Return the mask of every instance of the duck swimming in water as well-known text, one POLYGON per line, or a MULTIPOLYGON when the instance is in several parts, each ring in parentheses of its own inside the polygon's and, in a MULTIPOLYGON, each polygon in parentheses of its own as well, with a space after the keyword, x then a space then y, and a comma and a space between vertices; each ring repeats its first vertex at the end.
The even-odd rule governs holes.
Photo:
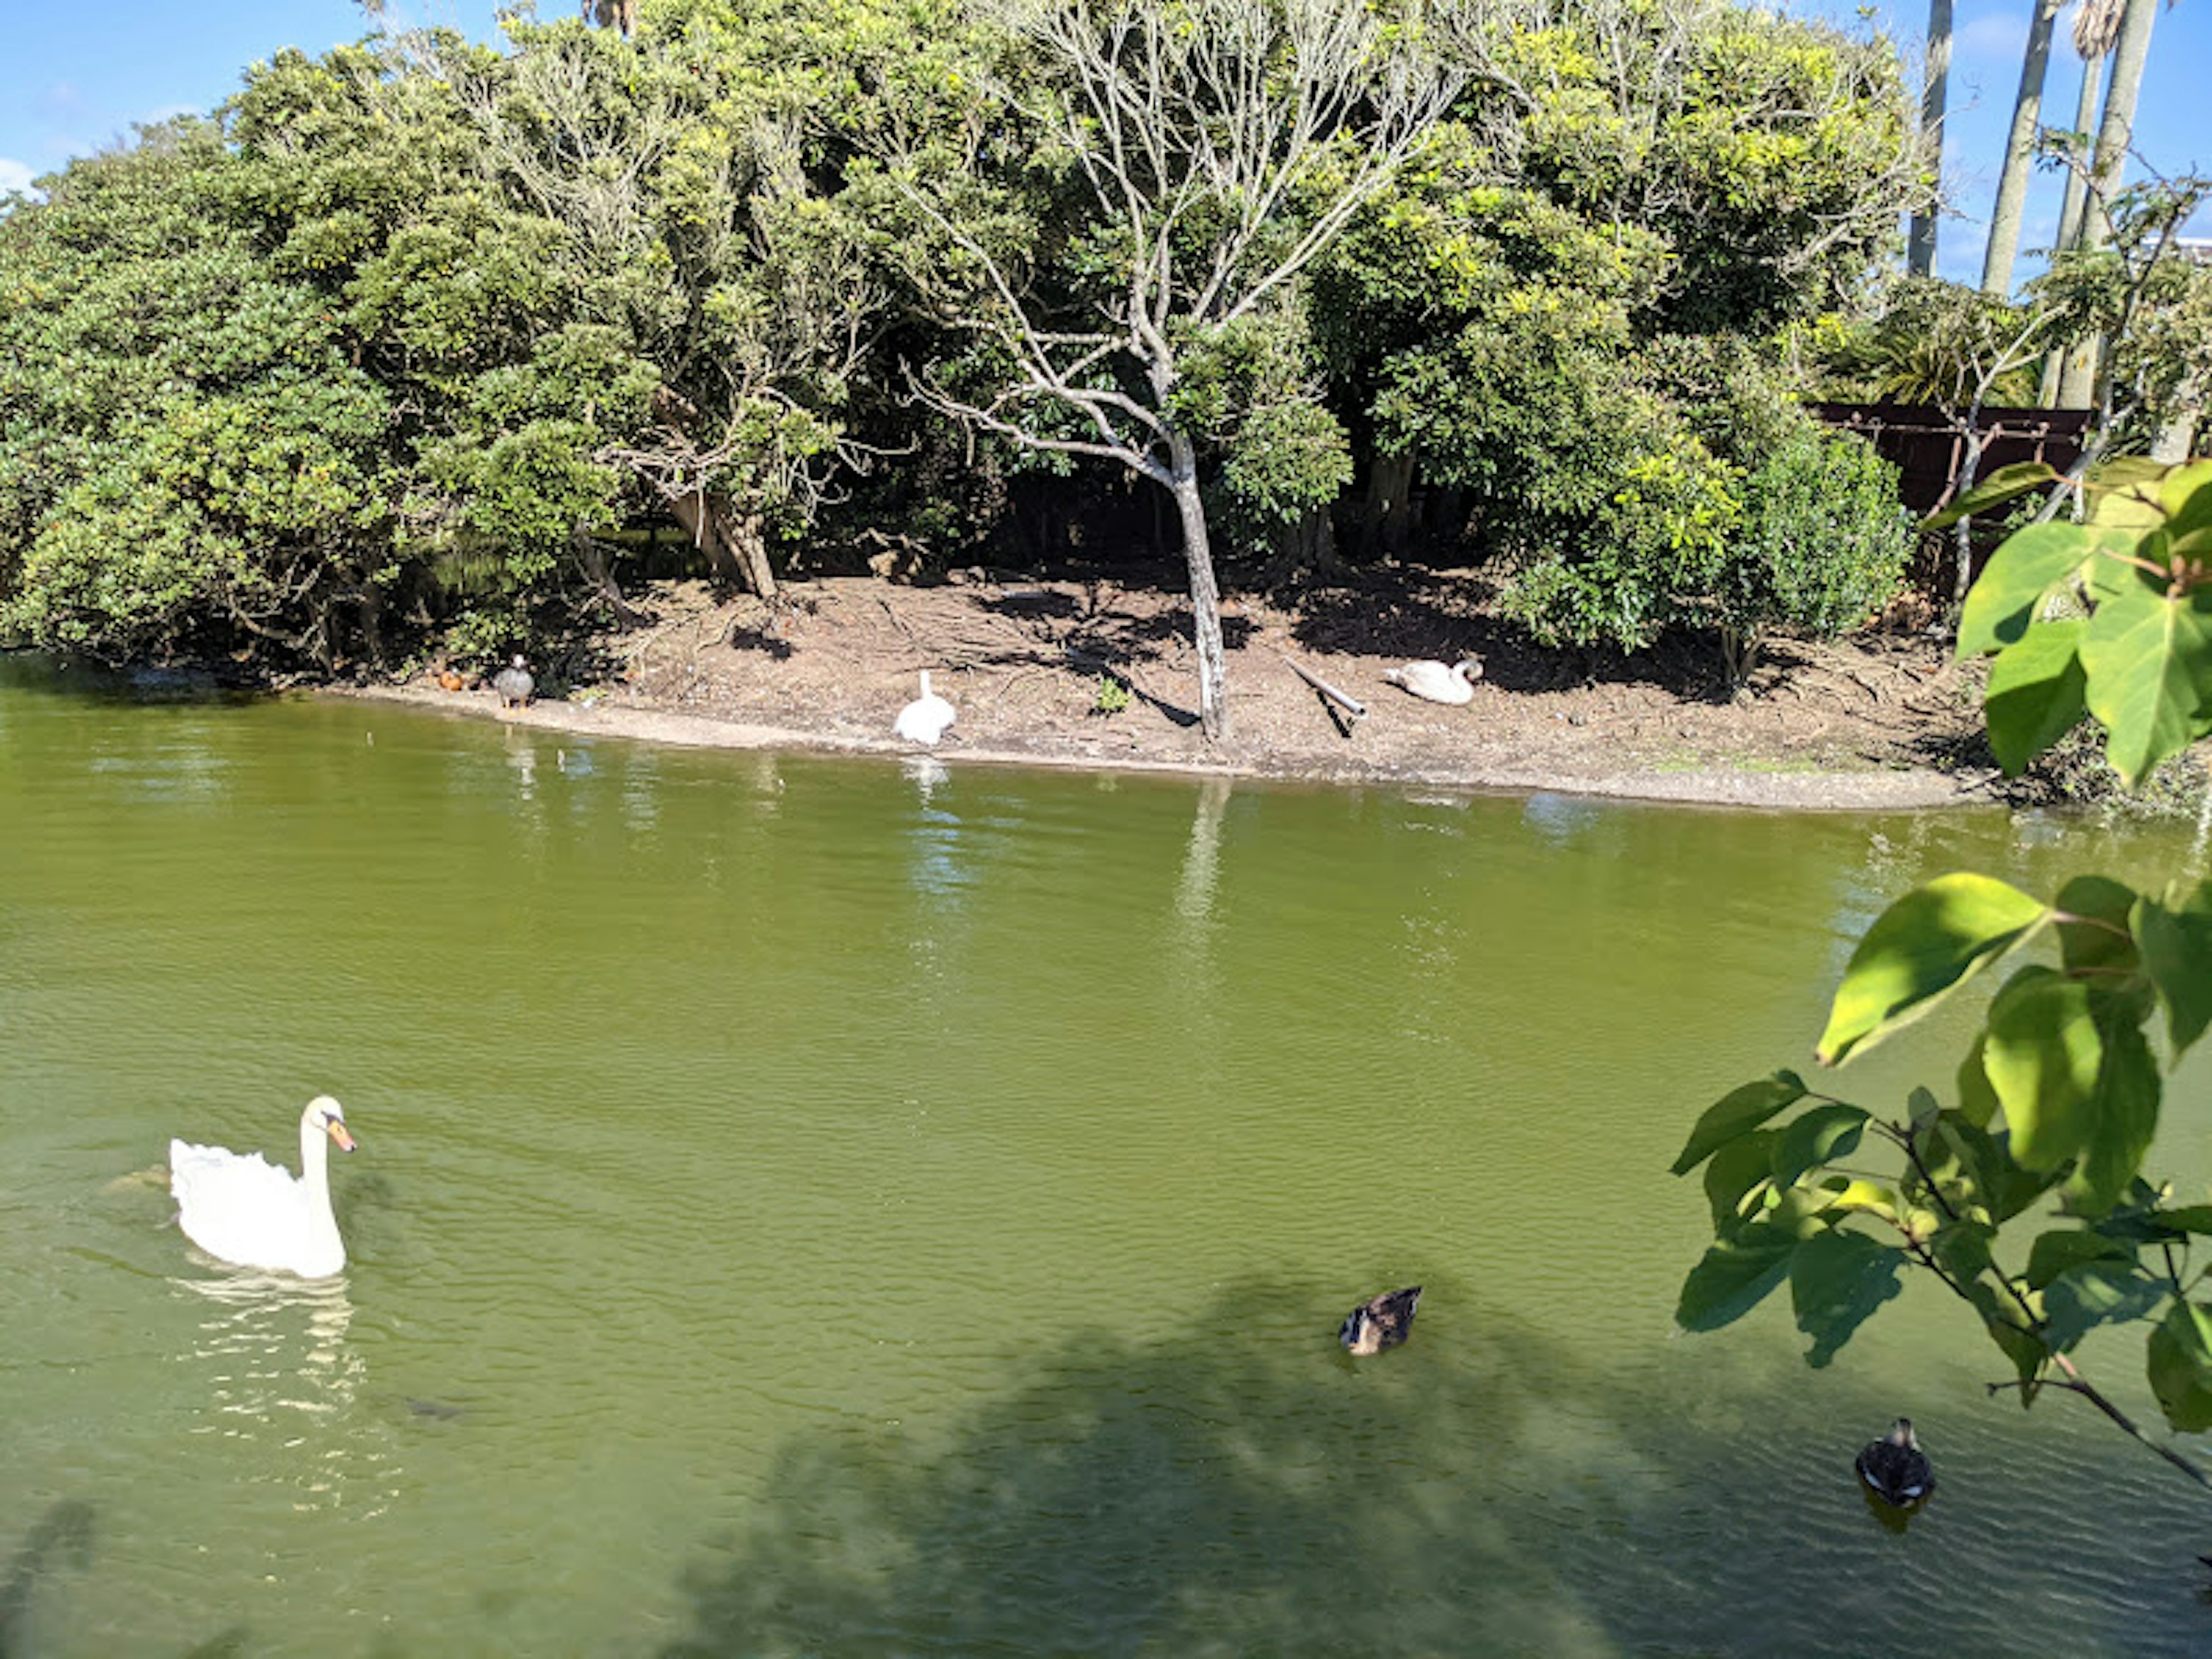
POLYGON ((1857 1455, 1856 1469, 1867 1487, 1885 1503, 1900 1509, 1913 1506, 1927 1498, 1935 1485, 1929 1459, 1921 1450, 1909 1419, 1899 1418, 1887 1437, 1871 1443, 1857 1455))
POLYGON ((1340 1343, 1354 1355, 1370 1355, 1406 1341, 1422 1291, 1420 1285, 1378 1295, 1357 1308, 1345 1319, 1338 1334, 1340 1343))

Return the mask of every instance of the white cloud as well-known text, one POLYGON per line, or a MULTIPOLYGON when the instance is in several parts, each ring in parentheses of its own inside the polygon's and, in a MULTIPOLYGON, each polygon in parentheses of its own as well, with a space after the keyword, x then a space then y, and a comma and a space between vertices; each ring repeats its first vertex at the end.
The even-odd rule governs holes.
POLYGON ((5 157, 0 157, 0 193, 14 191, 27 190, 34 175, 32 168, 24 163, 5 157))

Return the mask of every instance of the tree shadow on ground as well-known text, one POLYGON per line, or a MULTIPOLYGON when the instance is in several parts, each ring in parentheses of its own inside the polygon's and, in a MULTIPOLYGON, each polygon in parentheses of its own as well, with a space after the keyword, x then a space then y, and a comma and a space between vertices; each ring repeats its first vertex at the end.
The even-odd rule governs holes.
POLYGON ((1443 571, 1402 564, 1362 567, 1344 580, 1302 589, 1294 636, 1306 648, 1322 653, 1454 660, 1471 653, 1484 659, 1486 681, 1510 691, 1546 692, 1601 684, 1652 685, 1685 701, 1723 702, 1732 695, 1718 652, 1710 642, 1672 633, 1643 650, 1625 653, 1610 648, 1544 645, 1524 626, 1496 614, 1496 583, 1479 571, 1443 571))
MULTIPOLYGON (((1237 1288, 1156 1341, 1091 1334, 1043 1356, 937 1445, 888 1427, 824 1432, 794 1442, 780 1457, 762 1519, 745 1536, 714 1541, 685 1582, 693 1626, 661 1659, 796 1654, 1248 1655, 1729 1653, 1770 1650, 1817 1604, 1845 1646, 1811 1640, 1805 1652, 1905 1653, 1925 1634, 1920 1597, 1960 1564, 1899 1553, 1918 1545, 1870 1521, 1850 1467, 1864 1424, 1882 1424, 1896 1402, 1854 1401, 1839 1426, 1835 1392, 1802 1388, 1795 1371, 1747 1379, 1722 1355, 1669 1402, 1618 1380, 1526 1325, 1484 1315, 1464 1287, 1432 1285, 1411 1343, 1381 1357, 1353 1361, 1328 1338, 1336 1310, 1279 1286, 1237 1288)), ((2002 1653, 2005 1625, 1982 1632, 1952 1617, 1945 1639, 1953 1653, 2002 1653)))

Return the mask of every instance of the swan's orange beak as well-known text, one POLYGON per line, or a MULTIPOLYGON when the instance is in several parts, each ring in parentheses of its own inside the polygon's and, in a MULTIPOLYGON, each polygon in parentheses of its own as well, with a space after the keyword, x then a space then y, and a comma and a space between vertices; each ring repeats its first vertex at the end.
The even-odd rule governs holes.
POLYGON ((356 1144, 342 1120, 331 1119, 325 1125, 327 1133, 342 1152, 350 1152, 356 1150, 356 1144))

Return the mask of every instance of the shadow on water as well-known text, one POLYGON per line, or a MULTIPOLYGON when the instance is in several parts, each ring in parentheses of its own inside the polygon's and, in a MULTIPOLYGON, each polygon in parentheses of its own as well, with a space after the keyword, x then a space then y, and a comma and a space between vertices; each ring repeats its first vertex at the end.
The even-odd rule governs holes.
MULTIPOLYGON (((1858 1429, 1825 1420, 1836 1407, 1780 1383, 1774 1420, 1746 1436, 1740 1377, 1671 1407, 1615 1382, 1539 1331, 1486 1314, 1465 1287, 1433 1285, 1409 1344, 1370 1359, 1352 1359, 1330 1338, 1341 1310, 1278 1287, 1244 1286, 1155 1342, 1091 1334, 1042 1357, 937 1444, 887 1428, 823 1431, 783 1449, 760 1522, 743 1536, 714 1541, 684 1579, 694 1624, 660 1659, 792 1654, 1718 1653, 1750 1652, 1817 1610, 1851 1630, 1850 1646, 1798 1651, 1911 1652, 1923 1617, 1909 1607, 1893 1620, 1881 1575, 1903 1571, 1913 1547, 1867 1519, 1850 1467, 1858 1429)), ((1949 1650, 2002 1652, 1970 1632, 1949 1650)))
MULTIPOLYGON (((1851 1458, 1898 1404, 1825 1376, 1711 1349, 1660 1382, 1634 1382, 1434 1275, 1408 1345, 1355 1361, 1330 1339, 1343 1310, 1278 1285, 1235 1288, 1155 1340, 1087 1334, 1041 1355, 939 1440, 888 1425, 820 1431, 781 1449, 758 1521, 738 1536, 709 1540, 684 1578, 691 1626, 659 1659, 799 1654, 1534 1654, 1603 1659, 1630 1654, 2013 1655, 2031 1629, 2041 1651, 2133 1656, 2212 1651, 2189 1550, 2154 1561, 2112 1530, 2064 1457, 2021 1457, 2013 1419, 1961 1414, 1945 1422, 1943 1492, 1923 1515, 1870 1516, 1851 1458)), ((2202 1531, 2202 1509, 2178 1482, 2127 1499, 2160 1534, 2185 1541, 2202 1531)))
POLYGON ((60 1499, 50 1505, 20 1544, 0 1583, 0 1659, 21 1659, 30 1652, 28 1628, 32 1602, 42 1583, 64 1566, 83 1571, 91 1564, 95 1513, 90 1504, 74 1499, 60 1499))

